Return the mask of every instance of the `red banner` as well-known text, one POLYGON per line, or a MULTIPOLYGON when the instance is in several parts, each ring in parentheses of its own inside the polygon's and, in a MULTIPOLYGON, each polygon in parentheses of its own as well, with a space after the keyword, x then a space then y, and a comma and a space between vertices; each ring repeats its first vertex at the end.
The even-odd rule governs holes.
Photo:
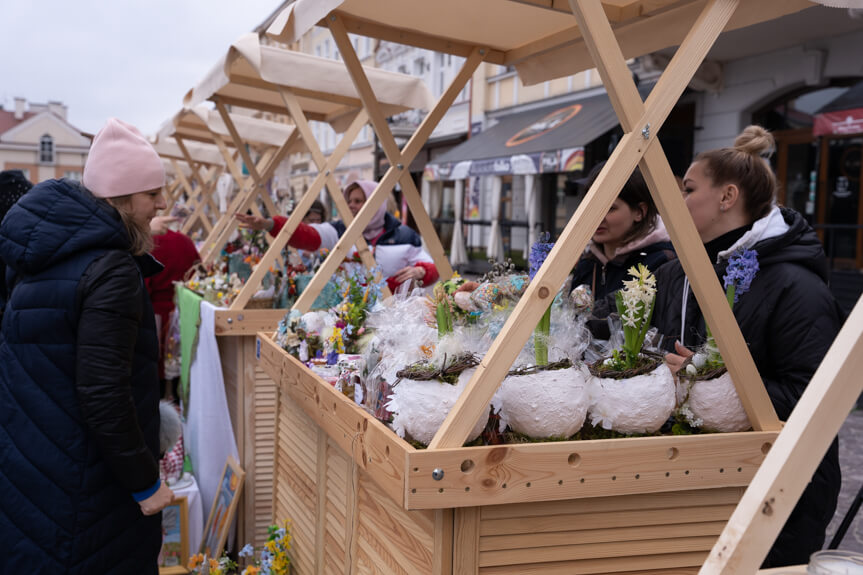
POLYGON ((813 132, 814 136, 833 135, 847 135, 863 133, 863 108, 856 108, 858 109, 845 110, 820 114, 815 117, 813 132))

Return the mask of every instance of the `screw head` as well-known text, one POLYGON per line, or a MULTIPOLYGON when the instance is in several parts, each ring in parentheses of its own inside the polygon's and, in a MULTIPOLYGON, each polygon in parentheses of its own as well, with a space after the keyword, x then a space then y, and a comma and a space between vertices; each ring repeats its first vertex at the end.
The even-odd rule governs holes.
POLYGON ((650 137, 650 124, 648 123, 642 130, 642 135, 643 139, 648 140, 650 137))
POLYGON ((404 168, 403 164, 399 163, 397 165, 397 169, 401 170, 405 169, 404 168))
POLYGON ((228 317, 227 322, 229 325, 233 323, 233 318, 229 318, 228 317))
POLYGON ((432 477, 435 481, 439 481, 443 479, 444 475, 444 471, 439 468, 435 468, 432 473, 432 477))
POLYGON ((238 321, 243 321, 244 319, 244 315, 239 313, 237 317, 238 321))

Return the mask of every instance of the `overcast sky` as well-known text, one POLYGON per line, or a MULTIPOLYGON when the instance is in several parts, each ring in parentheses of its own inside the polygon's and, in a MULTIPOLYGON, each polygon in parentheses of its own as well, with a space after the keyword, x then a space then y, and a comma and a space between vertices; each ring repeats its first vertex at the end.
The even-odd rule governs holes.
POLYGON ((68 121, 83 131, 96 133, 108 117, 114 116, 133 124, 147 134, 153 134, 160 124, 180 109, 183 95, 212 68, 234 40, 263 22, 283 2, 274 0, 0 0, 0 102, 8 111, 13 105, 13 98, 22 97, 31 102, 44 103, 50 100, 59 100, 68 106, 68 121))

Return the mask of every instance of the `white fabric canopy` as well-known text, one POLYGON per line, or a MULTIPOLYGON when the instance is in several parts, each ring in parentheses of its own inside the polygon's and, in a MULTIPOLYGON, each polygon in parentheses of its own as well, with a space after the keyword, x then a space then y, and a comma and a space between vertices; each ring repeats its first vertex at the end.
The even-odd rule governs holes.
MULTIPOLYGON (((309 118, 330 123, 337 132, 344 131, 362 107, 361 99, 343 62, 282 49, 261 43, 257 34, 246 34, 232 44, 227 53, 197 86, 188 92, 184 99, 184 106, 190 108, 217 97, 228 103, 254 109, 285 113, 285 106, 278 89, 287 88, 296 95, 302 108, 309 118)), ((385 116, 391 116, 410 109, 430 110, 434 104, 434 97, 420 78, 373 68, 366 68, 365 72, 385 116)))
POLYGON ((487 252, 487 257, 501 262, 504 258, 504 252, 501 228, 500 227, 500 217, 502 182, 502 178, 498 176, 492 176, 492 182, 491 207, 492 213, 490 230, 488 235, 487 252))
MULTIPOLYGON (((205 104, 190 108, 185 108, 163 123, 157 134, 157 141, 171 137, 178 137, 182 139, 208 143, 213 141, 212 132, 221 137, 233 146, 229 130, 218 111, 208 108, 205 104)), ((293 126, 238 114, 230 114, 230 118, 243 142, 253 144, 276 147, 284 144, 294 131, 293 126)), ((291 152, 305 152, 305 146, 298 142, 291 152)), ((217 153, 218 149, 213 145, 217 153)))
POLYGON ((454 266, 468 263, 468 261, 463 230, 464 188, 464 184, 465 180, 460 179, 455 181, 454 197, 454 225, 450 253, 450 262, 454 266))
MULTIPOLYGON (((209 165, 213 165, 224 166, 224 159, 219 150, 214 144, 207 144, 195 141, 183 142, 193 161, 209 165)), ((185 162, 185 158, 182 153, 176 141, 173 137, 160 137, 156 141, 151 143, 156 151, 162 158, 179 160, 185 162)))

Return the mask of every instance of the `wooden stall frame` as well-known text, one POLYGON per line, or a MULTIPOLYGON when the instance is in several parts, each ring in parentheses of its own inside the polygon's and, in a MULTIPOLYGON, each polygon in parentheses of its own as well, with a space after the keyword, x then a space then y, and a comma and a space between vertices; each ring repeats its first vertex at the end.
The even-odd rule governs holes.
POLYGON ((214 227, 204 210, 208 206, 210 210, 210 215, 218 217, 219 211, 212 198, 212 191, 221 172, 214 167, 210 167, 202 176, 201 171, 204 167, 194 161, 181 137, 175 137, 178 146, 187 164, 191 170, 192 178, 198 183, 194 195, 187 198, 187 202, 194 203, 194 210, 184 224, 182 233, 188 234, 197 220, 205 227, 205 233, 210 233, 214 227))
MULTIPOLYGON (((307 312, 317 296, 358 239, 378 208, 385 200, 397 182, 401 180, 406 168, 418 153, 481 61, 486 52, 485 48, 475 48, 449 86, 423 120, 401 152, 391 150, 394 159, 401 160, 392 164, 339 240, 292 309, 307 312)), ((375 130, 387 130, 391 137, 373 91, 351 43, 344 34, 344 28, 340 26, 339 16, 334 13, 327 17, 327 24, 333 32, 334 38, 339 38, 340 51, 375 130)), ((416 196, 408 201, 413 204, 414 215, 418 222, 429 219, 416 188, 412 186, 402 190, 406 197, 416 196)), ((444 270, 438 269, 442 280, 449 279, 444 270)), ((451 276, 452 271, 448 265, 451 276)))

